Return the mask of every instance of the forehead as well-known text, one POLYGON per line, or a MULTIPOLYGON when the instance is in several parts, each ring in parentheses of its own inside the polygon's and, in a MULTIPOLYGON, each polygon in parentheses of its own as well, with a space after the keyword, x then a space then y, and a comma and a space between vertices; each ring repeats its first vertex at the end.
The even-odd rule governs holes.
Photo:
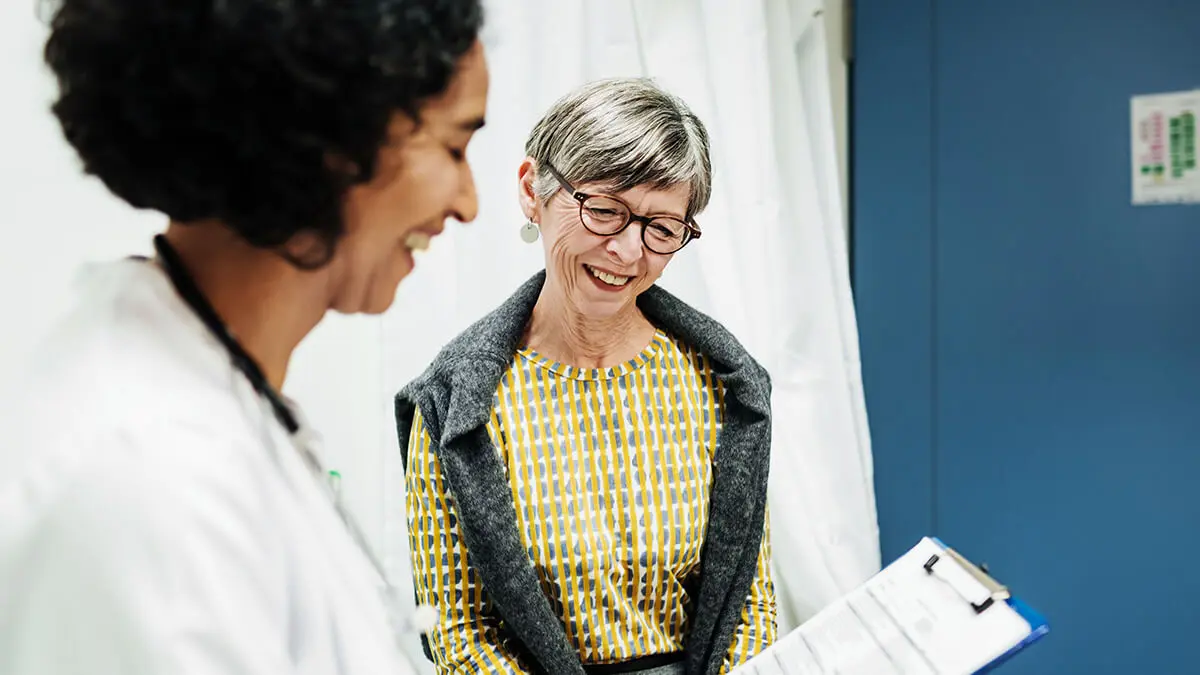
POLYGON ((489 80, 489 75, 484 51, 481 43, 477 41, 461 58, 457 68, 445 91, 427 101, 422 108, 421 115, 422 121, 439 126, 447 125, 462 128, 466 131, 473 131, 481 125, 486 109, 489 80))

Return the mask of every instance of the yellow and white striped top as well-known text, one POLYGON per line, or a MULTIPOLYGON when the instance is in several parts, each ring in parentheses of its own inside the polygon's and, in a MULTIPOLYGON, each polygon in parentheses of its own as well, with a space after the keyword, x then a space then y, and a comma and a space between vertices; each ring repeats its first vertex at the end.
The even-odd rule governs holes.
MULTIPOLYGON (((488 432, 505 464, 523 542, 539 574, 543 589, 585 664, 620 662, 647 655, 683 651, 688 633, 688 608, 706 532, 713 457, 717 446, 724 408, 723 389, 705 357, 660 331, 636 359, 609 369, 582 369, 551 362, 532 350, 520 349, 498 388, 488 432)), ((419 602, 440 608, 440 622, 428 636, 438 673, 527 672, 518 657, 504 649, 499 636, 500 622, 470 564, 455 521, 454 506, 419 413, 412 428, 406 477, 412 563, 419 602)), ((776 637, 774 592, 769 571, 770 539, 764 535, 756 578, 726 660, 726 670, 765 649, 776 637)))

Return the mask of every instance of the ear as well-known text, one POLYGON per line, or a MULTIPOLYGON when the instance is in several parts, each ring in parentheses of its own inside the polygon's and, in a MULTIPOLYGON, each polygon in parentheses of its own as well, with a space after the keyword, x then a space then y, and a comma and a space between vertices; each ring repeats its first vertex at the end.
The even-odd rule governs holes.
POLYGON ((540 222, 539 204, 534 188, 534 180, 536 176, 536 161, 531 157, 526 157, 518 167, 518 203, 526 219, 535 223, 540 222))

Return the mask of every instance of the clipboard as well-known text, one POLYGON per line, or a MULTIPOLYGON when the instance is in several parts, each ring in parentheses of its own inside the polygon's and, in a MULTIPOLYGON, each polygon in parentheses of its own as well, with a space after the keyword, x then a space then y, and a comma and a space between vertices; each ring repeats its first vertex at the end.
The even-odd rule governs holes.
POLYGON ((1023 650, 1049 633, 1049 625, 1046 619, 1039 613, 1018 599, 1010 597, 1007 601, 1010 606, 1030 624, 1033 629, 1027 637, 1008 651, 983 668, 977 671, 975 675, 980 675, 991 672, 1023 650))
POLYGON ((977 566, 936 537, 929 537, 930 541, 941 547, 945 553, 944 557, 935 554, 923 565, 928 573, 933 574, 939 562, 952 562, 985 588, 988 594, 988 598, 981 603, 965 589, 957 590, 978 614, 984 612, 995 602, 1004 602, 1030 625, 1030 633, 1017 644, 972 675, 980 675, 991 672, 1026 648, 1039 640, 1049 633, 1049 623, 1043 615, 1012 595, 1007 587, 996 580, 986 571, 977 566))
POLYGON ((991 672, 1049 633, 1047 619, 1012 594, 1010 589, 939 539, 925 536, 912 549, 849 593, 829 604, 820 612, 731 674, 738 675, 969 675, 991 672))

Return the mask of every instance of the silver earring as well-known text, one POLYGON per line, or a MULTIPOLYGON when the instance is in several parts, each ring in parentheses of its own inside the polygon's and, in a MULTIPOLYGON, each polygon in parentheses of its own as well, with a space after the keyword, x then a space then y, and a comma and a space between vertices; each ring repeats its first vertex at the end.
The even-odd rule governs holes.
POLYGON ((525 224, 520 229, 520 238, 526 243, 532 244, 538 240, 540 233, 538 226, 531 220, 527 220, 525 224))

